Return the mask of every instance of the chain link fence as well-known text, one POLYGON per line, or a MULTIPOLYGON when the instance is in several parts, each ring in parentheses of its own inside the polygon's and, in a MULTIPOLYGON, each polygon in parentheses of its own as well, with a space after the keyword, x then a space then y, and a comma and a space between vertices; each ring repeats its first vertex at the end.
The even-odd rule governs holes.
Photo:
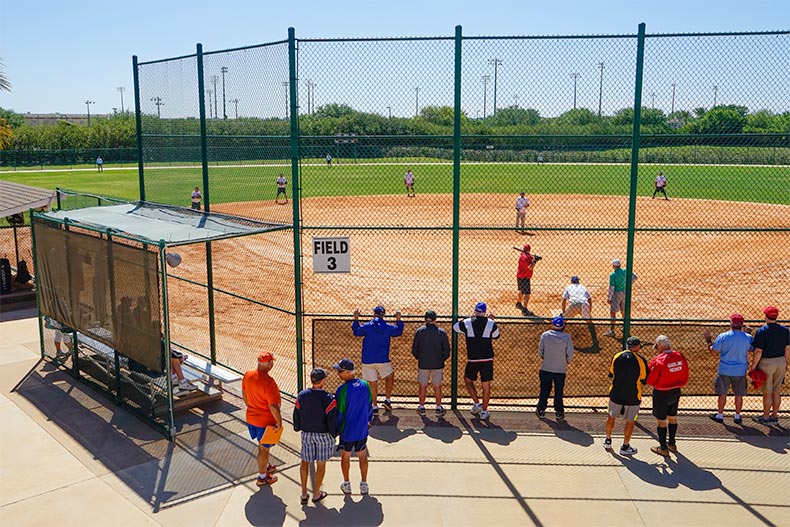
MULTIPOLYGON (((225 50, 137 64, 142 193, 147 200, 187 206, 196 186, 207 209, 290 225, 294 228, 256 238, 230 255, 214 242, 207 254, 224 253, 212 276, 192 276, 181 294, 192 318, 183 338, 206 339, 207 303, 188 301, 204 286, 223 290, 213 308, 227 324, 217 326, 218 360, 241 370, 251 367, 261 346, 285 356, 290 390, 298 390, 312 365, 328 366, 342 356, 358 357, 359 344, 351 335, 348 318, 356 308, 366 314, 377 303, 408 316, 407 334, 396 342, 392 357, 398 372, 414 370, 407 347, 416 322, 427 308, 449 319, 466 315, 476 301, 487 301, 504 328, 498 347, 495 398, 529 405, 537 393, 537 340, 547 319, 561 312, 563 292, 574 275, 590 290, 591 321, 570 324, 579 354, 568 377, 569 396, 605 405, 608 364, 627 332, 651 342, 658 333, 667 333, 692 362, 692 380, 686 392, 700 397, 697 408, 710 408, 716 365, 699 334, 737 310, 755 325, 765 304, 782 305, 790 258, 790 103, 785 90, 790 72, 790 32, 542 37, 462 37, 459 27, 455 37, 357 39, 296 39, 225 50), (332 275, 314 267, 312 238, 347 238, 351 257, 351 272, 332 275), (610 325, 609 280, 614 258, 639 277, 626 291, 625 317, 617 313, 616 339, 603 335, 610 325), (543 258, 536 266, 528 306, 535 316, 524 316, 516 304, 518 251, 527 245, 543 258), (521 225, 516 203, 522 192, 529 202, 521 225)), ((417 393, 412 374, 397 375, 396 393, 405 397, 417 393)), ((464 350, 461 342, 455 367, 462 378, 464 350)))

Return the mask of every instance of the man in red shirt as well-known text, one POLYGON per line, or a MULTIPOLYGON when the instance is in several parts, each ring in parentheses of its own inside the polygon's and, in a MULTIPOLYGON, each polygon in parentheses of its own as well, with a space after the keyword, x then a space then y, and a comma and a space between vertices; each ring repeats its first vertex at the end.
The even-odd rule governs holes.
POLYGON ((519 258, 517 272, 518 300, 515 305, 517 309, 521 309, 523 316, 534 316, 534 313, 529 310, 528 307, 531 291, 531 278, 533 274, 536 261, 534 255, 530 254, 531 245, 525 244, 519 258))
POLYGON ((251 438, 258 444, 258 455, 259 473, 256 483, 258 487, 274 484, 279 478, 274 474, 276 467, 269 463, 269 450, 274 444, 263 444, 262 440, 267 427, 274 427, 275 431, 279 430, 282 426, 281 405, 281 397, 279 389, 274 379, 269 375, 274 363, 273 353, 263 352, 258 357, 258 366, 256 370, 246 371, 242 381, 242 394, 246 407, 246 420, 251 438))
POLYGON ((653 393, 653 414, 657 419, 659 446, 651 448, 653 452, 662 456, 669 456, 670 451, 677 452, 676 440, 677 424, 677 413, 681 392, 681 388, 687 384, 689 376, 689 368, 687 360, 680 352, 671 349, 670 338, 664 335, 659 335, 656 339, 654 346, 659 353, 648 365, 650 373, 647 378, 646 383, 654 388, 653 393), (667 441, 667 431, 670 435, 667 441))

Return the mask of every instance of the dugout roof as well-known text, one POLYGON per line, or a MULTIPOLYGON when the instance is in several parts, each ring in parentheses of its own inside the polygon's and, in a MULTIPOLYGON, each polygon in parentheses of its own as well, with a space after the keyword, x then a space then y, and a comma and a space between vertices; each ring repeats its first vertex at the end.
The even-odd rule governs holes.
POLYGON ((87 225, 99 230, 110 230, 121 233, 145 243, 157 245, 162 239, 168 247, 249 235, 291 227, 290 225, 265 222, 230 215, 207 212, 147 202, 133 202, 107 206, 101 206, 43 213, 41 216, 70 223, 87 225))
POLYGON ((48 208, 55 200, 55 191, 25 185, 6 181, 0 181, 0 217, 6 217, 33 209, 48 208))

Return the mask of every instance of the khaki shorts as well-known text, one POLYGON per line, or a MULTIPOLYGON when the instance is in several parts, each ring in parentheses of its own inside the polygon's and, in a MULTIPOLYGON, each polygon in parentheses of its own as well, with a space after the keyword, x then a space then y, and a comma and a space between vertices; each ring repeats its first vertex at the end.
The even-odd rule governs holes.
POLYGON ((563 316, 566 318, 572 317, 581 314, 582 317, 587 318, 591 318, 590 308, 589 304, 580 304, 571 304, 567 307, 563 316))
POLYGON ((362 364, 362 379, 369 382, 377 382, 379 377, 383 379, 393 374, 394 372, 390 361, 385 363, 380 363, 362 364))
POLYGON ((610 313, 622 312, 624 311, 625 291, 617 291, 613 293, 610 310, 610 313))
POLYGON ((623 418, 629 421, 636 421, 640 407, 640 405, 621 405, 609 400, 609 415, 614 418, 623 418))
POLYGON ((441 386, 442 381, 443 377, 443 369, 418 369, 418 380, 419 384, 427 386, 429 379, 434 386, 441 386))
POLYGON ((779 390, 784 380, 784 376, 786 368, 786 362, 784 357, 766 358, 762 358, 757 367, 759 369, 765 373, 767 377, 762 386, 762 390, 764 394, 771 393, 779 390))

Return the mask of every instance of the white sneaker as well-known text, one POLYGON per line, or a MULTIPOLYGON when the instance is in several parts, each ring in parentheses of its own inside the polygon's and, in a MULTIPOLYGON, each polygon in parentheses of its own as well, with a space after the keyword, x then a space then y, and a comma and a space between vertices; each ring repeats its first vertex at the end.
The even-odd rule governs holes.
POLYGON ((360 483, 360 494, 363 495, 367 495, 369 492, 369 486, 367 482, 363 481, 361 482, 360 483))
POLYGON ((479 417, 482 420, 488 420, 490 417, 490 412, 484 410, 480 412, 479 417))
POLYGON ((482 404, 476 403, 472 406, 471 413, 473 415, 478 415, 483 411, 482 404))
POLYGON ((180 381, 178 385, 179 389, 186 391, 193 391, 198 389, 197 386, 196 386, 189 381, 185 379, 180 381))
POLYGON ((341 484, 340 488, 342 492, 346 495, 350 495, 352 492, 351 484, 350 481, 346 481, 341 484))

